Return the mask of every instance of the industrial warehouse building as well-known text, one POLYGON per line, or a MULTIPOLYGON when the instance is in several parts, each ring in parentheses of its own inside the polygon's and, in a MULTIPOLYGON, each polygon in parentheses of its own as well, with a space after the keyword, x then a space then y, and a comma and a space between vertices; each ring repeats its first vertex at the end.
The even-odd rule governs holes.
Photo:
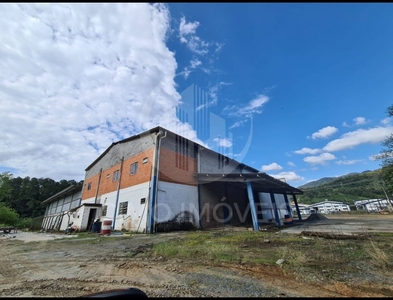
POLYGON ((354 205, 355 205, 357 210, 363 210, 369 212, 378 212, 389 209, 393 206, 393 201, 389 199, 389 201, 386 199, 369 199, 367 200, 360 200, 354 201, 354 205))
POLYGON ((304 193, 284 182, 187 139, 159 126, 145 132, 111 144, 102 154, 85 169, 85 178, 81 193, 81 201, 67 213, 61 213, 68 218, 60 223, 63 225, 71 222, 82 230, 90 230, 93 220, 109 221, 113 230, 125 230, 135 232, 150 233, 180 229, 199 228, 214 228, 227 225, 252 227, 256 231, 263 223, 274 223, 281 227, 287 218, 292 218, 291 199, 298 209, 296 195, 304 193))

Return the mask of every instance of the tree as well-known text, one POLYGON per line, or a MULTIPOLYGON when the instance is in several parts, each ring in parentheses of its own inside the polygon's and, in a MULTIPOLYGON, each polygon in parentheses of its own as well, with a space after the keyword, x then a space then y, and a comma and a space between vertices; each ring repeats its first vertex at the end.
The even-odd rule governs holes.
POLYGON ((19 216, 14 209, 8 207, 1 203, 0 204, 0 226, 6 225, 7 226, 14 226, 19 220, 19 216))
MULTIPOLYGON (((382 183, 386 188, 391 196, 393 192, 393 133, 391 133, 382 143, 383 148, 380 152, 376 157, 377 159, 381 160, 381 165, 382 166, 381 179, 382 183)), ((388 117, 393 117, 393 104, 387 108, 388 117)))
POLYGON ((5 200, 9 197, 10 197, 12 190, 12 188, 10 184, 10 180, 12 177, 12 173, 11 175, 8 171, 0 174, 0 202, 6 201, 5 200))

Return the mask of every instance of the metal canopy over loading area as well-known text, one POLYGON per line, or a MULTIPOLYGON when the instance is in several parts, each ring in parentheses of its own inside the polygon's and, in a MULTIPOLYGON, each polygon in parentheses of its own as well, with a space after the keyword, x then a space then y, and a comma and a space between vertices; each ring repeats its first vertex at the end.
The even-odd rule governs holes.
MULTIPOLYGON (((252 222, 254 230, 259 230, 260 212, 256 212, 256 203, 260 203, 258 193, 266 193, 270 199, 272 210, 272 214, 278 226, 280 226, 280 209, 275 198, 280 195, 282 203, 288 214, 292 214, 292 209, 287 195, 292 195, 299 218, 301 220, 300 212, 296 198, 296 196, 304 193, 300 190, 291 186, 285 182, 270 176, 262 172, 257 173, 194 173, 193 175, 198 181, 198 186, 206 186, 206 189, 214 190, 219 189, 221 184, 230 185, 231 188, 244 191, 246 195, 242 200, 247 202, 247 197, 250 205, 250 210, 252 222)), ((202 199, 202 202, 211 200, 202 199)), ((211 196, 207 191, 205 194, 211 196)))
POLYGON ((252 182, 252 187, 257 190, 262 192, 263 191, 268 192, 273 191, 274 193, 287 194, 303 194, 302 191, 291 186, 285 182, 270 176, 265 173, 261 172, 259 173, 219 173, 193 173, 194 177, 201 182, 210 182, 219 181, 235 183, 243 184, 248 182, 252 182))

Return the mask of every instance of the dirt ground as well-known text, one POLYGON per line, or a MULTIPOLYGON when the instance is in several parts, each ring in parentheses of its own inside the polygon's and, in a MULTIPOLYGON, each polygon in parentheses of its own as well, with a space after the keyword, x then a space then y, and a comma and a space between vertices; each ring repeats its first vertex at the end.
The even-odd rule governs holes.
MULTIPOLYGON (((152 235, 138 234, 129 236, 115 235, 99 238, 95 236, 83 239, 77 239, 72 235, 25 232, 19 232, 0 236, 0 297, 78 297, 110 289, 137 287, 151 297, 393 297, 393 291, 389 286, 385 289, 376 289, 371 286, 317 283, 311 286, 306 282, 301 282, 292 274, 287 274, 278 266, 248 267, 241 265, 203 265, 177 259, 167 260, 162 257, 148 258, 139 255, 153 244, 174 239, 182 239, 188 232, 161 233, 152 235)), ((282 231, 297 234, 304 230, 315 231, 326 231, 344 233, 393 231, 393 214, 388 215, 362 216, 330 215, 327 220, 299 223, 282 231)))

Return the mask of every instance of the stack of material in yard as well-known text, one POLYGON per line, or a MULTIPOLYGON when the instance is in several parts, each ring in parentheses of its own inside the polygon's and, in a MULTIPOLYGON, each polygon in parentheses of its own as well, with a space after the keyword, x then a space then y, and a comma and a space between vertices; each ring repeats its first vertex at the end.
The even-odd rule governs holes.
POLYGON ((321 214, 317 213, 314 213, 310 215, 305 221, 313 221, 322 220, 326 220, 329 219, 321 214))

